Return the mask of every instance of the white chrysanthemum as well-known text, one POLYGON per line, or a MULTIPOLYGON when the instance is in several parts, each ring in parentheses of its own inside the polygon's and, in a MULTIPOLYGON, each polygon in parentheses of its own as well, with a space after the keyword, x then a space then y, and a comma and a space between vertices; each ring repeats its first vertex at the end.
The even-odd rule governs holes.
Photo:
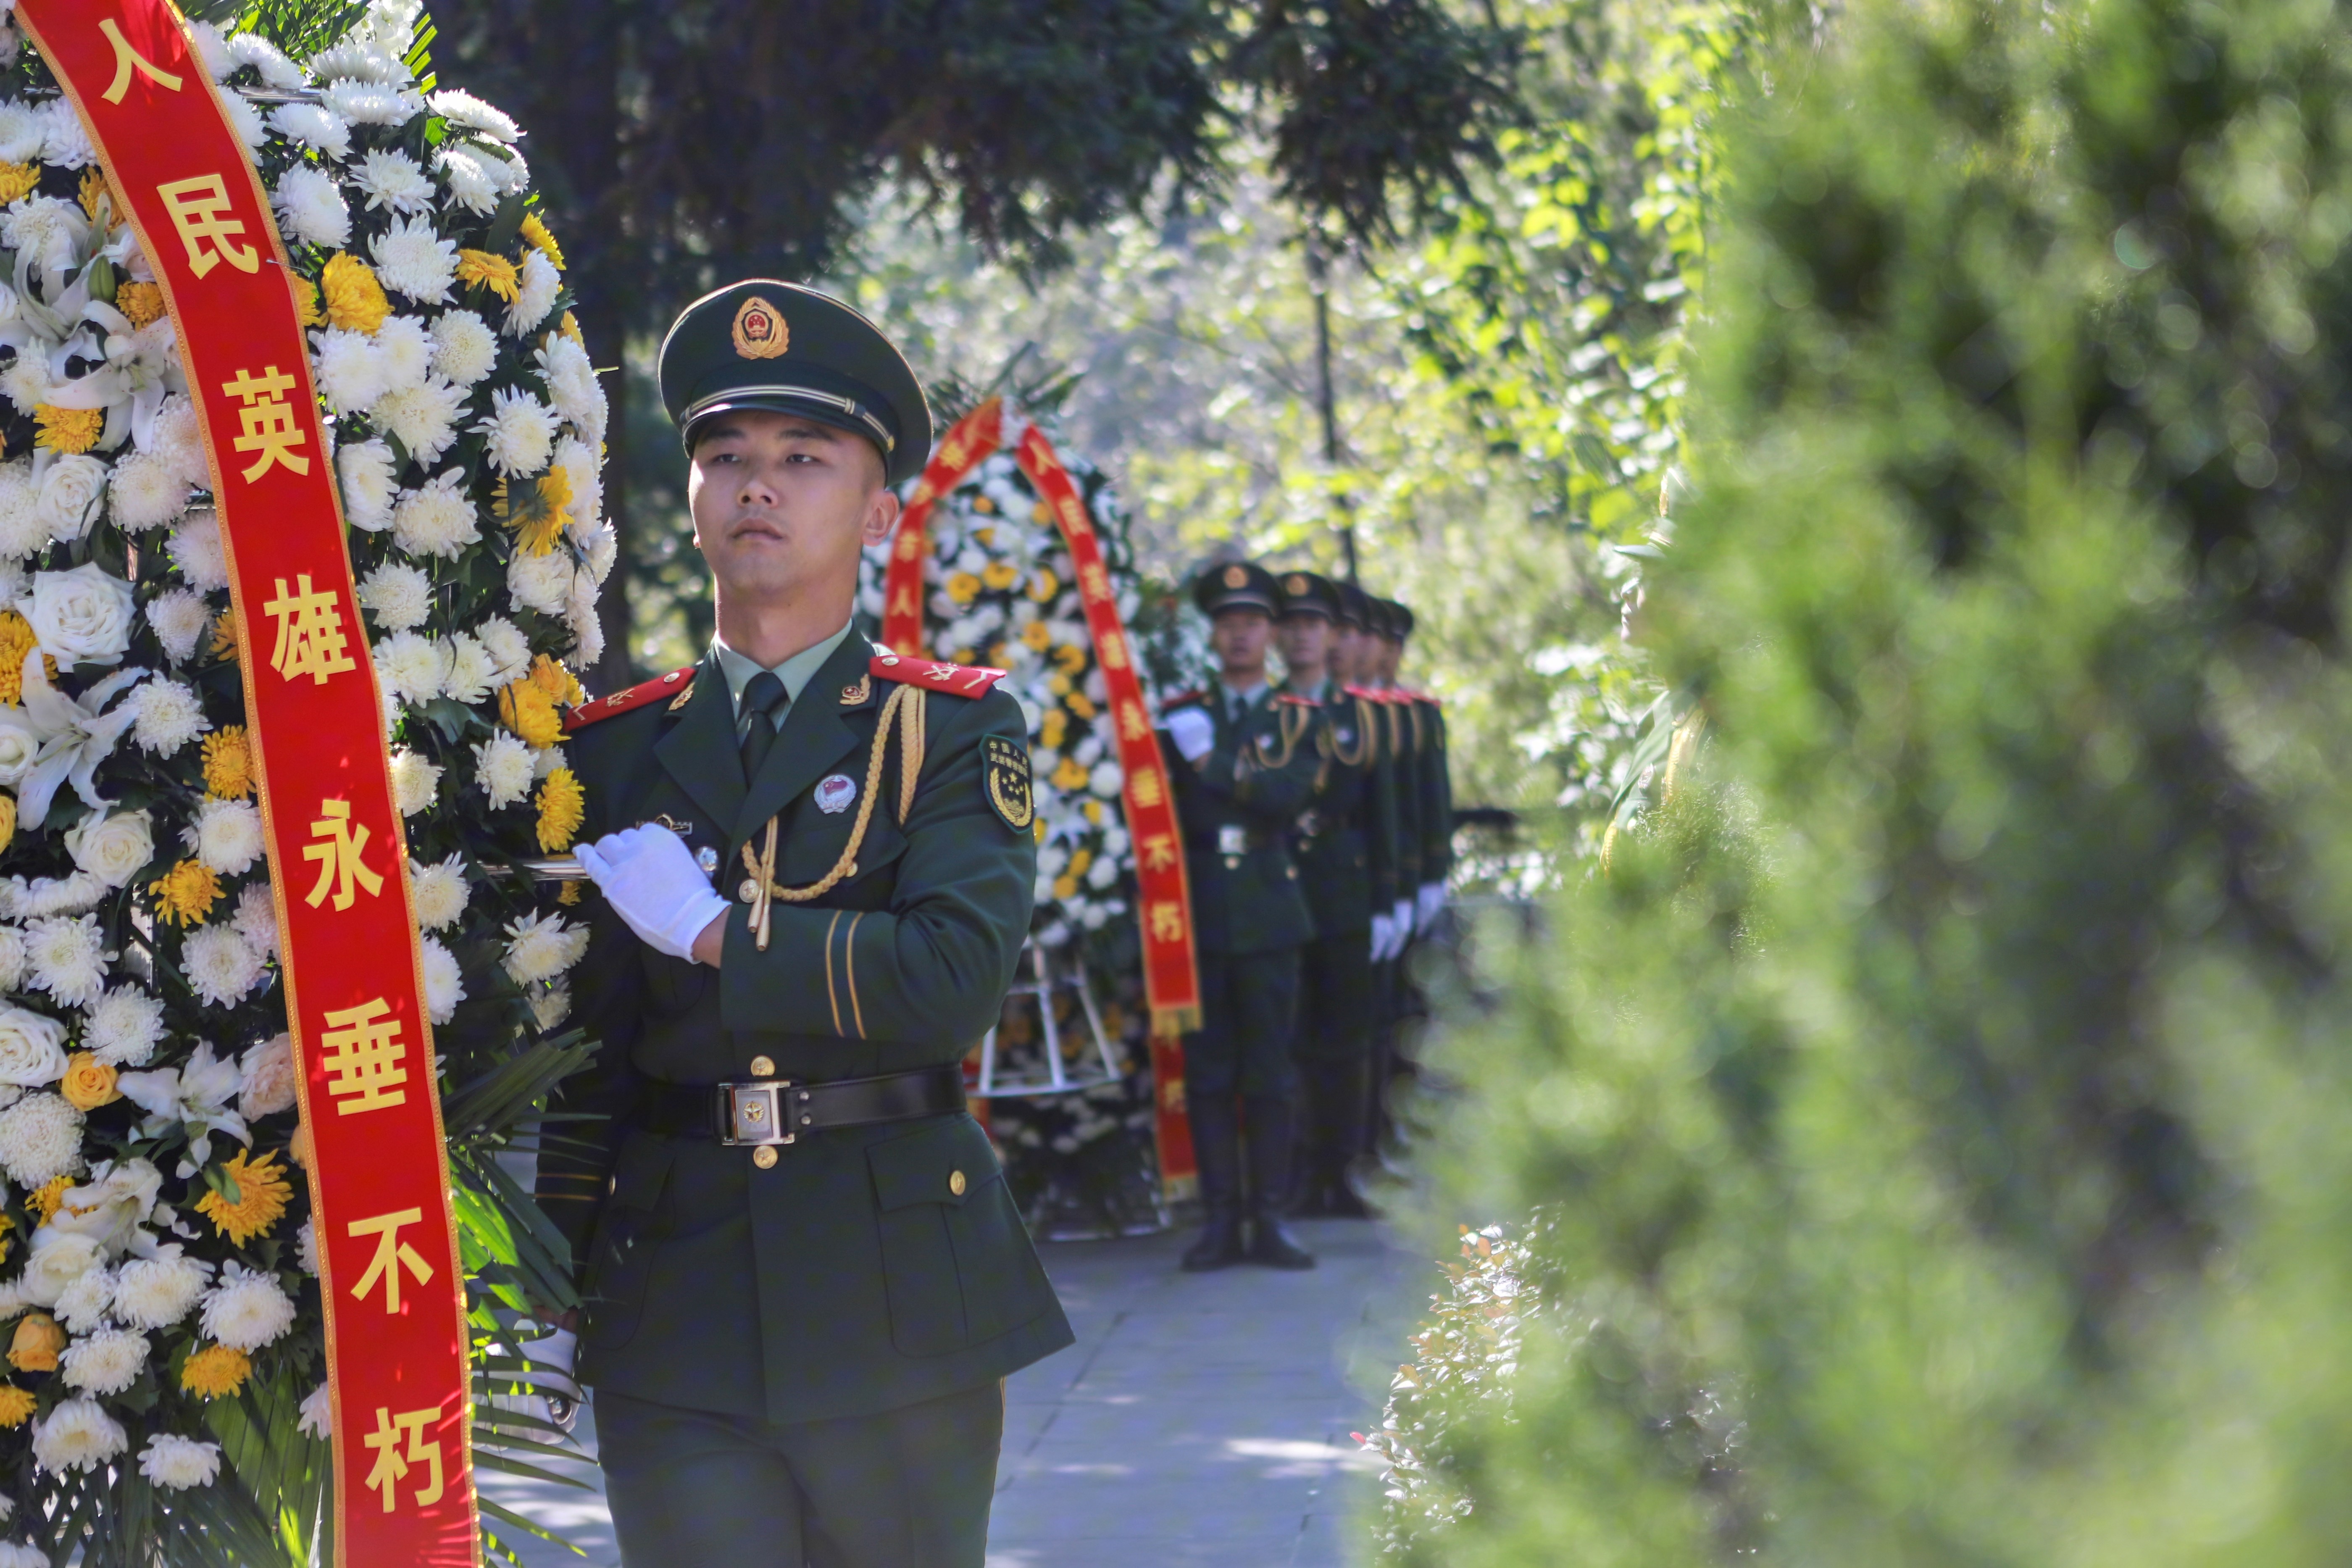
POLYGON ((485 456, 501 475, 510 479, 532 477, 545 470, 551 459, 557 422, 555 412, 524 388, 499 388, 493 390, 491 412, 472 428, 486 437, 485 456))
POLYGON ((551 1032, 560 1026, 571 1012, 572 997, 568 986, 559 982, 530 988, 527 997, 535 1027, 541 1033, 551 1032))
POLYGON ((466 405, 466 391, 435 375, 417 384, 384 395, 376 402, 372 415, 377 426, 398 438, 410 456, 422 466, 437 460, 457 439, 457 422, 466 405))
POLYGON ((453 855, 439 862, 411 865, 411 903, 419 926, 427 931, 446 930, 462 916, 471 892, 462 855, 453 855))
POLYGON ((321 91, 322 106, 348 124, 398 125, 404 123, 419 105, 415 98, 371 82, 346 80, 335 82, 321 91))
POLYGON ((154 1487, 169 1489, 184 1489, 213 1484, 220 1472, 220 1445, 166 1433, 152 1435, 138 1461, 141 1471, 154 1487))
POLYGON ((0 994, 16 991, 21 983, 26 970, 26 952, 21 930, 13 925, 0 924, 0 994))
MULTIPOLYGON (((368 151, 352 179, 366 197, 368 208, 404 216, 429 213, 433 205, 434 186, 421 166, 405 153, 396 150, 368 151)), ((380 239, 374 253, 381 269, 383 255, 380 239)))
POLYGON ((182 968, 192 988, 210 1005, 226 1007, 234 1005, 261 982, 265 972, 260 955, 237 931, 229 927, 207 924, 188 935, 182 948, 182 968))
POLYGON ((258 1118, 286 1111, 297 1104, 297 1089, 290 1036, 282 1032, 268 1040, 249 1047, 241 1057, 238 1112, 249 1122, 258 1118))
POLYGON ((224 876, 241 876, 260 859, 266 847, 260 814, 254 803, 244 799, 226 800, 208 798, 200 803, 194 821, 181 830, 184 842, 206 867, 224 876))
POLYGON ((346 445, 337 453, 336 461, 346 520, 352 526, 368 531, 381 531, 390 525, 392 509, 397 491, 393 454, 389 447, 382 440, 365 440, 346 445))
POLYGON ((500 195, 519 195, 528 189, 530 183, 529 166, 521 153, 511 147, 507 147, 502 156, 495 156, 484 152, 477 152, 486 174, 500 195))
POLYGON ((132 692, 129 703, 135 714, 132 734, 141 749, 163 758, 174 755, 195 737, 214 727, 204 713, 201 698, 193 689, 175 681, 157 677, 145 681, 132 692))
POLYGON ((390 760, 390 778, 394 803, 404 816, 414 816, 433 804, 443 769, 412 749, 403 747, 393 752, 390 760))
POLYGON ((495 211, 499 198, 499 185, 481 155, 470 148, 444 146, 436 153, 433 163, 448 187, 451 201, 471 212, 486 218, 495 211))
POLYGON ((448 1023, 467 994, 460 967, 453 953, 436 938, 429 935, 420 937, 421 967, 424 982, 425 998, 430 1020, 436 1025, 448 1023))
POLYGON ((121 1455, 128 1446, 126 1430, 92 1398, 82 1396, 62 1401, 34 1425, 33 1455, 39 1468, 53 1472, 94 1469, 121 1455))
MULTIPOLYGON (((306 163, 296 163, 281 175, 271 198, 287 237, 299 242, 337 249, 348 243, 351 233, 351 214, 338 181, 321 170, 306 163)), ((281 116, 289 110, 309 106, 287 105, 278 111, 281 116)))
POLYGON ((457 558, 466 547, 479 539, 475 508, 466 492, 464 474, 454 469, 438 476, 421 488, 404 494, 394 512, 394 539, 402 550, 413 555, 457 558))
MULTIPOLYGON (((61 1353, 58 1371, 66 1385, 104 1396, 127 1390, 137 1379, 147 1360, 149 1346, 143 1334, 121 1329, 97 1329, 73 1340, 61 1353)), ((104 1279, 104 1270, 93 1270, 85 1279, 96 1279, 110 1296, 111 1281, 104 1279)))
POLYGON ((107 990, 88 1010, 80 1042, 102 1062, 119 1068, 144 1067, 164 1036, 164 1015, 162 1001, 139 985, 117 985, 107 990))
POLYGON ((575 574, 567 596, 565 617, 575 642, 577 660, 583 666, 593 666, 600 659, 604 645, 604 633, 598 611, 598 584, 593 573, 582 572, 575 574))
MULTIPOLYGON (((99 1329, 106 1321, 115 1285, 114 1272, 102 1267, 86 1269, 58 1294, 52 1309, 61 1323, 75 1335, 88 1334, 99 1329)), ((98 1392, 114 1392, 118 1390, 101 1389, 98 1392)))
POLYGON ((322 1381, 299 1405, 298 1415, 298 1429, 307 1435, 323 1440, 328 1436, 331 1424, 331 1399, 329 1384, 322 1381))
POLYGON ((118 458, 110 476, 110 513, 117 525, 129 531, 142 531, 174 521, 185 511, 192 499, 192 487, 173 471, 172 465, 159 457, 135 451, 118 458))
POLYGON ((559 414, 578 431, 593 447, 604 439, 609 405, 586 350, 571 338, 555 333, 535 355, 547 382, 550 398, 559 414))
POLYGON ((37 878, 11 878, 0 883, 0 915, 23 921, 48 915, 78 913, 94 908, 108 894, 108 883, 86 871, 78 869, 65 879, 37 878))
POLYGON ((278 956, 278 916, 270 889, 266 881, 256 881, 241 889, 231 926, 254 952, 272 960, 278 956))
POLYGON ((305 1273, 316 1278, 320 1271, 317 1249, 315 1222, 307 1218, 299 1228, 297 1234, 297 1262, 305 1273))
POLYGON ((386 562, 370 572, 358 584, 357 602, 373 616, 378 626, 386 631, 404 631, 423 625, 430 612, 433 594, 430 580, 422 569, 400 562, 386 562))
POLYGON ((511 143, 521 133, 516 121, 509 115, 471 94, 453 88, 433 93, 428 100, 432 110, 457 127, 476 132, 502 143, 511 143))
POLYGON ((461 387, 470 387, 488 374, 496 366, 498 348, 496 336, 480 316, 470 310, 457 310, 446 312, 435 321, 432 330, 435 345, 434 371, 461 387))
POLYGON ((599 587, 607 580, 617 561, 617 534, 609 521, 599 520, 593 527, 583 530, 577 524, 572 525, 572 536, 586 554, 590 576, 599 587))
POLYGON ((516 300, 508 306, 503 330, 510 336, 524 337, 546 321, 562 289, 561 277, 545 253, 533 247, 525 257, 520 269, 520 284, 516 300))
POLYGON ((580 437, 567 433, 556 444, 551 467, 565 475, 572 498, 566 513, 575 538, 582 531, 583 524, 592 527, 601 514, 604 498, 600 462, 596 451, 580 437))
POLYGON ((218 28, 211 24, 200 21, 186 24, 186 30, 194 51, 208 76, 216 82, 224 81, 236 68, 237 62, 227 47, 226 40, 218 28))
POLYGON ((318 387, 331 410, 338 415, 367 414, 388 391, 385 363, 372 337, 361 331, 329 328, 313 332, 315 371, 318 387))
POLYGON ((570 767, 569 760, 561 744, 554 744, 535 752, 534 773, 534 783, 542 782, 556 770, 570 767))
POLYGON ((296 1308, 272 1276, 232 1261, 224 1264, 222 1278, 203 1297, 201 1321, 205 1335, 220 1343, 246 1352, 257 1350, 278 1339, 293 1325, 296 1308))
POLYGON ((442 694, 457 702, 469 705, 484 700, 489 694, 495 664, 488 651, 477 638, 462 632, 443 640, 446 658, 442 694))
POLYGON ((43 121, 35 106, 20 100, 12 100, 0 104, 0 161, 20 163, 36 162, 40 154, 43 137, 43 121))
POLYGON ((521 678, 530 667, 532 657, 527 637, 513 623, 500 616, 489 616, 475 628, 475 633, 493 660, 491 681, 494 686, 503 686, 521 678))
POLYGON ((120 1321, 135 1328, 148 1330, 167 1328, 184 1320, 194 1308, 210 1280, 210 1265, 182 1256, 175 1247, 163 1255, 126 1260, 115 1273, 112 1312, 120 1321))
POLYGON ((31 479, 30 462, 23 459, 0 465, 0 557, 16 561, 40 552, 51 541, 48 521, 39 509, 39 490, 31 479))
POLYGON ((160 595, 149 604, 145 612, 151 626, 173 664, 185 663, 213 624, 213 613, 200 594, 187 589, 173 588, 160 595))
POLYGON ((40 111, 44 119, 42 152, 42 162, 68 168, 79 168, 97 161, 96 154, 73 104, 60 98, 43 105, 40 111))
POLYGON ((349 124, 337 115, 321 107, 305 103, 289 103, 277 108, 268 117, 273 129, 333 159, 340 160, 349 152, 351 134, 349 124))
POLYGON ((259 109, 239 93, 223 93, 219 99, 224 113, 234 133, 247 151, 249 162, 257 162, 257 154, 269 140, 268 127, 259 109))
MULTIPOLYGON (((421 5, 378 0, 368 7, 368 16, 358 25, 362 30, 310 57, 307 68, 320 81, 332 83, 350 80, 391 87, 401 87, 414 79, 403 61, 377 42, 389 33, 402 48, 411 37, 421 5)), ((416 112, 422 112, 425 105, 420 98, 416 112)))
POLYGON ((533 782, 533 760, 530 748, 513 733, 501 730, 488 741, 471 747, 477 764, 477 781, 487 794, 491 808, 502 808, 523 799, 533 782))
POLYGON ((424 387, 429 374, 433 344, 425 324, 417 317, 394 315, 383 321, 374 335, 388 395, 424 387))
POLYGON ((302 69, 265 37, 257 33, 239 33, 228 38, 228 50, 232 58, 240 65, 255 67, 266 85, 281 91, 304 90, 310 86, 302 69))
POLYGON ((508 587, 512 599, 521 607, 551 616, 561 616, 567 610, 576 568, 568 552, 559 550, 537 556, 519 551, 508 564, 508 587))
POLYGON ((376 642, 373 656, 380 681, 385 692, 408 707, 422 707, 441 694, 446 671, 446 656, 434 639, 415 631, 395 633, 376 642))
POLYGON ((48 993, 61 1004, 88 1006, 102 994, 110 954, 105 950, 102 930, 95 914, 75 916, 57 915, 31 921, 25 928, 30 987, 48 993))
POLYGON ((189 511, 169 535, 165 552, 181 575, 194 588, 205 591, 216 591, 228 587, 227 562, 221 538, 217 512, 211 507, 201 507, 189 511))
POLYGON ((71 268, 78 250, 87 238, 90 226, 77 203, 59 197, 33 195, 10 205, 0 216, 0 246, 29 255, 40 264, 60 271, 71 268))
POLYGON ((37 1092, 26 1095, 0 1113, 0 1169, 21 1188, 28 1190, 41 1186, 56 1176, 79 1173, 84 1166, 81 1146, 82 1115, 57 1093, 37 1092))
POLYGON ((203 489, 210 484, 209 466, 203 437, 201 414, 193 400, 184 392, 166 395, 151 427, 145 450, 166 464, 173 474, 193 488, 203 489))
POLYGON ((440 237, 429 216, 415 216, 398 219, 371 244, 371 253, 381 285, 421 304, 446 304, 458 261, 457 243, 440 237))
POLYGON ((526 916, 504 927, 509 939, 502 964, 510 977, 524 985, 551 980, 578 963, 585 951, 589 935, 585 928, 571 928, 559 914, 551 910, 543 915, 526 916))

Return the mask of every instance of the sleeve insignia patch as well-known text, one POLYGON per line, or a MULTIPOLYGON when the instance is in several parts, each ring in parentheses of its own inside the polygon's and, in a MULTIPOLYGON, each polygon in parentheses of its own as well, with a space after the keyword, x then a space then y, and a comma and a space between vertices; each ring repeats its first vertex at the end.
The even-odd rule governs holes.
POLYGON ((1006 826, 1017 832, 1028 832, 1035 820, 1030 760, 1026 746, 999 735, 988 735, 982 739, 982 773, 984 791, 990 806, 1006 826))

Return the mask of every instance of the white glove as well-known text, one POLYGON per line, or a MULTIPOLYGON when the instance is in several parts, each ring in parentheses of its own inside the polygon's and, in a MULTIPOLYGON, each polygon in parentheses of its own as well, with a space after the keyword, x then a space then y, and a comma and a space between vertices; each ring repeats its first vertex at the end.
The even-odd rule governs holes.
POLYGON ((1370 958, 1373 963, 1384 962, 1390 955, 1391 947, 1394 940, 1394 921, 1389 914, 1376 913, 1371 916, 1371 937, 1370 958))
POLYGON ((1168 716, 1166 726, 1181 755, 1186 762, 1196 762, 1214 747, 1214 726, 1209 715, 1198 708, 1186 707, 1168 716))
POLYGON ((1412 897, 1397 900, 1393 908, 1393 917, 1396 927, 1395 952, 1400 952, 1415 932, 1415 903, 1412 897))
POLYGON ((1445 904, 1445 888, 1442 882, 1423 883, 1418 889, 1416 915, 1416 928, 1425 932, 1432 929, 1433 923, 1445 904))
POLYGON ((619 916, 640 939, 665 954, 691 960, 694 940, 713 921, 727 913, 728 902, 715 891, 681 839, 666 826, 648 823, 577 847, 578 859, 619 916))

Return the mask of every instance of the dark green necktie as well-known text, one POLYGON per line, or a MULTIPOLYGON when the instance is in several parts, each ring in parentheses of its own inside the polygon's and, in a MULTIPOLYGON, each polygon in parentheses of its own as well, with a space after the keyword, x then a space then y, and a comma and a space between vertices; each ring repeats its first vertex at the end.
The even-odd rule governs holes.
POLYGON ((750 722, 741 742, 741 758, 746 784, 755 781, 779 731, 782 715, 788 704, 788 694, 780 678, 771 671, 761 670, 746 684, 740 700, 750 722))

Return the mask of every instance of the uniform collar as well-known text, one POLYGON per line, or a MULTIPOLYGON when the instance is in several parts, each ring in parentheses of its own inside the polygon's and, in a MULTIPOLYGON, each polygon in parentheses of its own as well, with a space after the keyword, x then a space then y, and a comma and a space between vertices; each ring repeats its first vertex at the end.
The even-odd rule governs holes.
POLYGON ((1237 701, 1244 712, 1255 708, 1267 697, 1271 689, 1268 684, 1263 679, 1248 689, 1234 689, 1219 680, 1213 688, 1218 695, 1220 708, 1229 713, 1234 712, 1237 701))
POLYGON ((762 667, 714 635, 712 648, 729 692, 731 710, 740 716, 742 692, 753 677, 763 671, 776 675, 784 687, 789 702, 796 703, 810 680, 851 634, 854 623, 846 619, 839 631, 772 667, 762 667))

